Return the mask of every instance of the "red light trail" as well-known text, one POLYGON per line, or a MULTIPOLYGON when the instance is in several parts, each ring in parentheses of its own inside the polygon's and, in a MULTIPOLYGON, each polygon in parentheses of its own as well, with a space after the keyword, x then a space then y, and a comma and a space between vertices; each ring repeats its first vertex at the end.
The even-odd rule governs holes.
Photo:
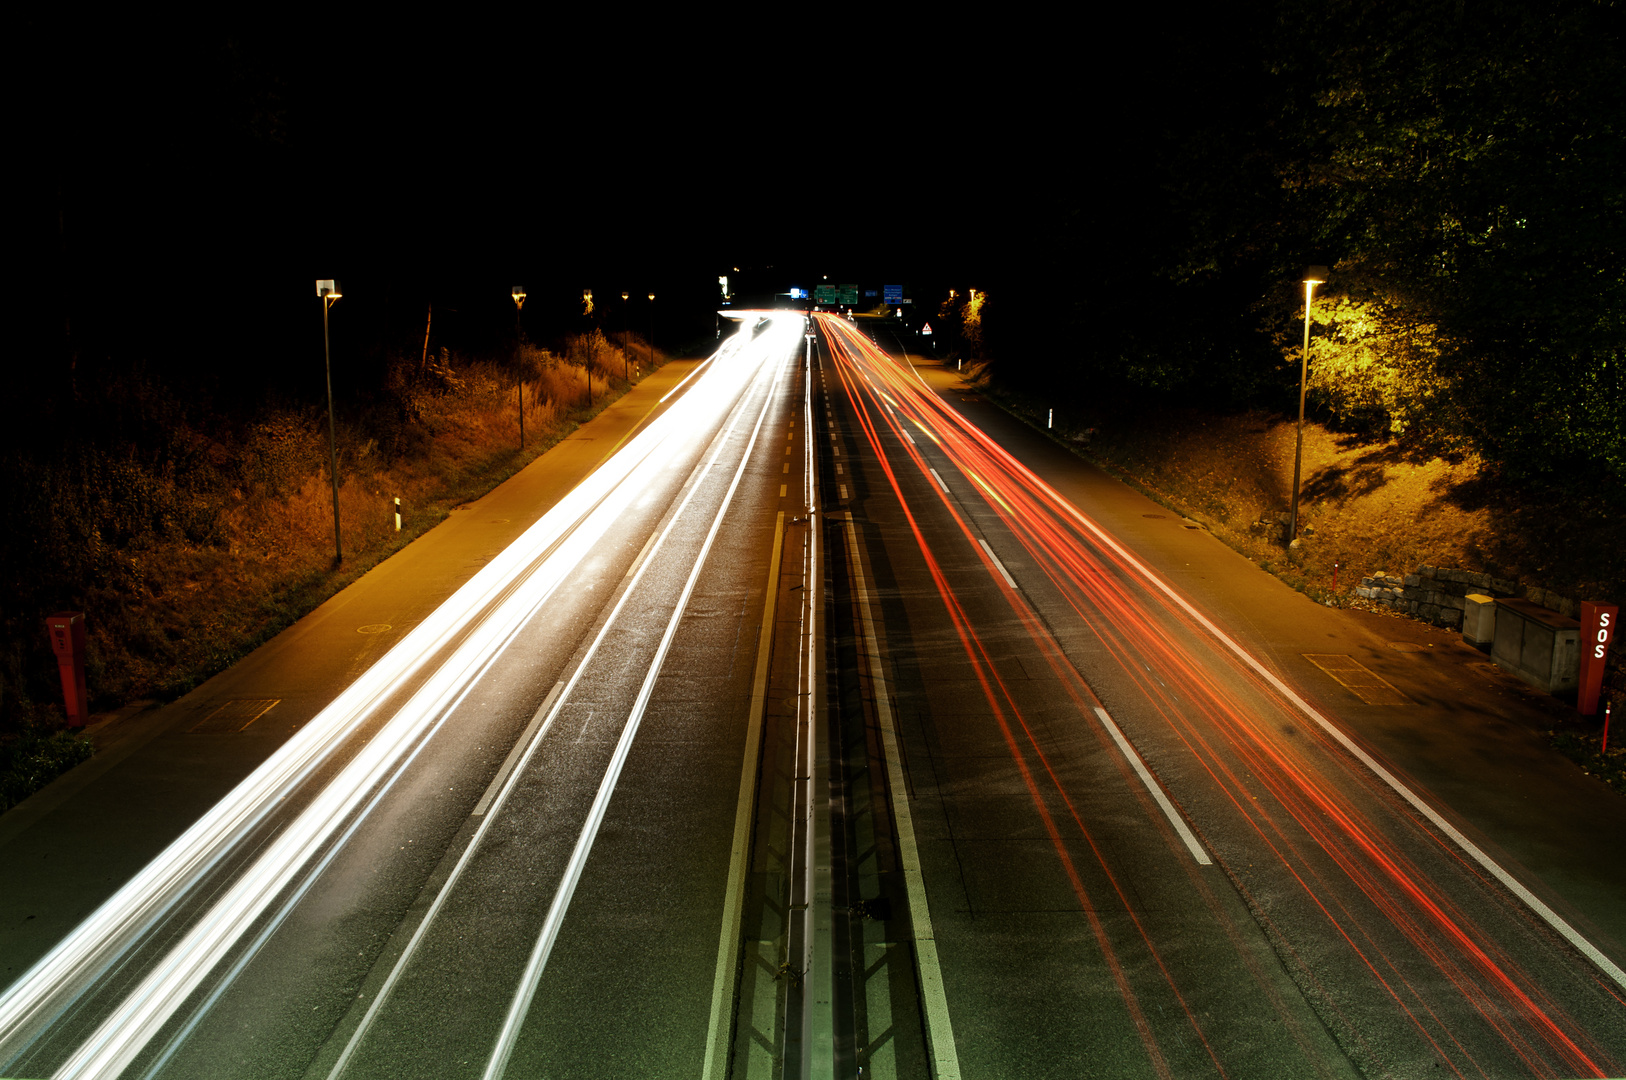
MULTIPOLYGON (((818 316, 861 431, 900 506, 993 716, 1156 1072, 1170 1076, 1167 1061, 1097 913, 1057 819, 1069 820, 1101 869, 1218 1073, 1224 1069, 1068 790, 1001 678, 912 507, 899 471, 916 470, 992 580, 1084 722, 1106 746, 1106 734, 1089 719, 1099 702, 1046 624, 1010 579, 922 453, 921 434, 969 479, 1067 607, 1116 662, 1266 851, 1444 1066, 1459 1076, 1495 1074, 1469 1050, 1491 1032, 1519 1066, 1536 1076, 1617 1075, 1621 1068, 1417 862, 1417 851, 1445 857, 1460 873, 1499 893, 1497 882, 1442 836, 1393 805, 1393 795, 1372 772, 1354 766, 1340 741, 1313 725, 1301 727, 1310 740, 1285 741, 1278 733, 1283 721, 1299 719, 1292 700, 1260 673, 1212 644, 1201 622, 1163 586, 1145 588, 1148 571, 1086 527, 1080 512, 843 319, 818 316), (1484 1025, 1471 1039, 1454 1026, 1470 1016, 1484 1025), (1344 886, 1347 881, 1370 908, 1363 910, 1344 886), (1364 813, 1355 798, 1387 810, 1364 813)), ((1282 938, 1291 938, 1262 906, 1250 905, 1282 938)), ((1248 867, 1227 867, 1244 891, 1243 873, 1248 867)))

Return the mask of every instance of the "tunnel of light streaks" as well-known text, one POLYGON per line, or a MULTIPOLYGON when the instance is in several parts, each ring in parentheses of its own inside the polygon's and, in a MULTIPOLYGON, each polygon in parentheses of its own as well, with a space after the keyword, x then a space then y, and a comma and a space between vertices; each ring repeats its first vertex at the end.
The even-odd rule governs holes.
MULTIPOLYGON (((1123 667, 1245 821, 1441 1061, 1462 1076, 1482 1071, 1463 1040, 1447 1026, 1404 958, 1394 955, 1393 937, 1370 923, 1378 915, 1438 972, 1532 1075, 1607 1075, 1616 1065, 1426 873, 1309 762, 1308 748, 1287 747, 1275 736, 1272 720, 1292 712, 1272 686, 1222 652, 1200 656, 1189 642, 1202 636, 1187 613, 1159 592, 1133 587, 1144 572, 1080 529, 1062 498, 848 323, 821 315, 841 379, 853 402, 860 427, 898 499, 1021 774, 1084 909, 1157 1071, 1165 1067, 1092 911, 1026 756, 1039 760, 1052 797, 1062 804, 1131 915, 1106 861, 1004 687, 919 527, 896 475, 883 426, 944 508, 996 583, 1083 717, 1094 697, 1032 609, 1005 580, 950 496, 937 481, 909 428, 922 435, 978 487, 994 512, 1085 626, 1123 667), (1335 868, 1357 887, 1371 908, 1360 912, 1344 902, 1327 875, 1335 868), (1013 715, 1028 749, 1018 743, 1006 722, 1013 715)), ((1471 874, 1477 872, 1456 849, 1429 830, 1415 829, 1435 851, 1471 874)), ((1310 729, 1321 760, 1342 760, 1332 741, 1310 729)), ((1347 778, 1373 792, 1377 784, 1360 770, 1347 770, 1347 778)), ((1144 943, 1173 989, 1173 981, 1143 929, 1144 943)))
POLYGON ((758 319, 746 319, 680 400, 629 441, 390 650, 240 784, 0 996, 0 1070, 19 1058, 56 1020, 73 1010, 103 974, 123 963, 128 954, 289 795, 377 716, 390 700, 418 686, 314 798, 220 894, 54 1074, 59 1077, 116 1076, 291 886, 445 721, 454 707, 624 512, 666 471, 677 467, 704 441, 764 364, 784 351, 783 342, 752 339, 758 319))

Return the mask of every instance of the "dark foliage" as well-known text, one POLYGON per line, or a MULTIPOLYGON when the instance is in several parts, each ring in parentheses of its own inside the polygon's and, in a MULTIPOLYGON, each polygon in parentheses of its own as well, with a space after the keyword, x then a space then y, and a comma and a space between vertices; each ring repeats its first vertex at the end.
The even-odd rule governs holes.
POLYGON ((1381 313, 1390 341, 1427 331, 1428 374, 1444 387, 1405 416, 1338 414, 1328 396, 1311 394, 1326 419, 1386 434, 1391 426, 1420 447, 1473 448, 1508 477, 1626 500, 1626 186, 1626 73, 1619 6, 1594 0, 1548 4, 1429 2, 1397 6, 1369 0, 1337 0, 1311 9, 1285 3, 1234 6, 1168 27, 1165 55, 1133 127, 1112 140, 1082 139, 1094 152, 1088 179, 1034 200, 1026 250, 990 282, 986 332, 1000 377, 1018 388, 1107 403, 1117 399, 1288 408, 1296 402, 1303 266, 1316 262, 1334 268, 1323 298, 1349 297, 1381 313))

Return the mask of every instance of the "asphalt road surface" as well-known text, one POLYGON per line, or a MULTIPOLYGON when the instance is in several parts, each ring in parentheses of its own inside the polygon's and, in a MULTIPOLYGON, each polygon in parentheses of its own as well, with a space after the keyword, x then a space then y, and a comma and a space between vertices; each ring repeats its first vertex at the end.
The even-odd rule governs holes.
POLYGON ((147 751, 63 778, 0 827, 0 853, 34 875, 0 904, 0 958, 21 972, 0 997, 0 1075, 22 1077, 681 1077, 812 1080, 828 1077, 1572 1077, 1626 1073, 1626 880, 1612 847, 1626 831, 1621 799, 1585 788, 1519 727, 1531 704, 1459 678, 1428 642, 1387 642, 1370 625, 1286 591, 1208 535, 968 398, 951 374, 906 352, 883 321, 738 312, 739 329, 573 487, 509 498, 516 524, 498 545, 463 524, 471 553, 445 581, 424 579, 409 548, 337 605, 374 612, 339 658, 294 631, 273 644, 326 688, 303 714, 242 692, 174 719, 147 751), (111 840, 60 879, 49 861, 111 797, 163 802, 161 776, 174 777, 173 829, 132 811, 126 852, 111 840))
MULTIPOLYGON (((924 977, 926 1047, 869 1045, 877 1074, 924 1075, 918 1062, 888 1064, 893 1053, 922 1054, 966 1077, 1193 1076, 1611 1076, 1626 1071, 1626 974, 1597 944, 1596 926, 1475 838, 1475 831, 1355 732, 1377 713, 1429 723, 1410 696, 1379 675, 1358 632, 1304 601, 1282 632, 1237 634, 1204 608, 1205 577, 1249 573, 1244 561, 1146 499, 1132 521, 1111 481, 1115 535, 1081 509, 1102 497, 1084 482, 1066 498, 970 423, 901 354, 876 348, 888 326, 820 317, 834 360, 820 375, 830 390, 831 482, 852 519, 855 604, 867 609, 885 693, 865 690, 872 723, 895 728, 916 867, 899 858, 863 888, 901 908, 902 888, 918 872, 914 918, 927 906, 936 974, 924 977)), ((1618 927, 1621 876, 1612 868, 1579 883, 1576 894, 1618 927)), ((1603 835, 1622 836, 1620 809, 1596 798, 1603 835)), ((875 940, 920 942, 920 932, 887 927, 875 940)))
MULTIPOLYGON (((733 1000, 739 929, 725 930, 731 877, 744 895, 738 804, 749 841, 757 765, 747 729, 766 712, 766 674, 757 664, 770 567, 798 578, 806 573, 805 322, 799 315, 743 324, 668 410, 434 611, 13 986, 0 1003, 4 1075, 233 1077, 304 1076, 695 1076, 709 1054, 728 1060, 733 1000)), ((799 608, 790 603, 793 662, 799 608)))

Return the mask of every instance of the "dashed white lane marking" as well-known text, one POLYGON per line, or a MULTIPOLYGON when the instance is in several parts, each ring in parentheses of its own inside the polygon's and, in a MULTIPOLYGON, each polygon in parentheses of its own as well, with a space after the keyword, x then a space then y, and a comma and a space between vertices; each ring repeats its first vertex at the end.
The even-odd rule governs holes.
POLYGON ((1095 712, 1123 755, 1129 762, 1177 832, 1199 865, 1212 865, 1212 862, 1183 819, 1175 809, 1167 796, 1151 775, 1138 755, 1106 711, 1099 707, 1095 707, 1095 712))
POLYGON ((1013 590, 1019 587, 1003 564, 993 552, 985 539, 979 538, 979 544, 1007 583, 1013 590))

